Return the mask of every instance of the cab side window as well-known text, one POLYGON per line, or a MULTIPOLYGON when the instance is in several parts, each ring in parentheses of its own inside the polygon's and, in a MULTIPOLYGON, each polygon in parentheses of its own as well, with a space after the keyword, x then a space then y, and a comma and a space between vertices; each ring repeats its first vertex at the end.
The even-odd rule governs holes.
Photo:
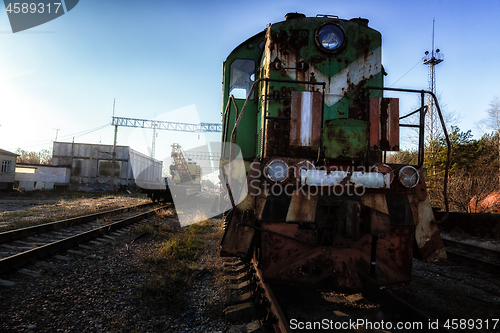
MULTIPOLYGON (((250 91, 251 87, 255 80, 255 61, 251 60, 241 59, 236 59, 230 66, 230 79, 229 94, 234 96, 237 99, 246 99, 250 91)), ((253 92, 251 97, 253 99, 253 92)))

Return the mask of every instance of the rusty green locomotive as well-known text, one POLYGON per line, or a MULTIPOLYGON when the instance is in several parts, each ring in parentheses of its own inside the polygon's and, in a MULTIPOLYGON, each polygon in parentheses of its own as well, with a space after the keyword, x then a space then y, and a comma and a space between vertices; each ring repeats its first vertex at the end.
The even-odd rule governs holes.
MULTIPOLYGON (((224 171, 221 178, 227 186, 227 194, 232 205, 221 247, 221 255, 252 260, 266 282, 276 282, 334 290, 357 291, 369 286, 382 286, 402 284, 410 280, 413 255, 427 261, 441 261, 447 258, 434 220, 422 173, 423 147, 421 139, 418 165, 402 165, 386 163, 387 152, 399 150, 399 103, 397 99, 384 98, 381 34, 368 26, 368 20, 360 18, 345 20, 329 15, 310 17, 295 12, 285 15, 285 21, 269 25, 266 30, 248 39, 233 50, 224 63, 223 84, 223 142, 237 145, 245 162, 244 191, 231 190, 230 180, 236 178, 230 171, 224 171)), ((223 149, 223 156, 230 160, 234 158, 233 149, 223 149)), ((416 126, 423 138, 423 116, 416 126)))

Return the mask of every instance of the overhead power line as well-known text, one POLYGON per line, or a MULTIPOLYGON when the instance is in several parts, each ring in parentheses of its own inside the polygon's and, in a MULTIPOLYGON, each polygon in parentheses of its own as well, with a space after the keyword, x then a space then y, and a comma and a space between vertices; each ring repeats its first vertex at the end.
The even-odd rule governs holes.
MULTIPOLYGON (((15 147, 7 148, 7 150, 12 150, 20 148, 21 149, 31 148, 35 147, 51 145, 50 144, 55 141, 51 139, 42 139, 44 140, 39 140, 28 142, 27 145, 19 146, 15 147)), ((66 135, 61 137, 59 140, 61 140, 79 137, 86 135, 104 128, 108 126, 109 126, 109 124, 105 124, 105 125, 75 133, 66 135)))
POLYGON ((421 63, 421 59, 419 59, 416 64, 401 77, 390 86, 391 87, 392 87, 398 82, 402 79, 409 73, 418 65, 421 63))

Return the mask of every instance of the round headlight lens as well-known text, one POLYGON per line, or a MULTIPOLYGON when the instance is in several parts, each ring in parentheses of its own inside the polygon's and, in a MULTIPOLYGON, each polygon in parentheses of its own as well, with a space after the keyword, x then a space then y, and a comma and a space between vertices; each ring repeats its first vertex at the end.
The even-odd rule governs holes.
POLYGON ((415 168, 411 166, 405 166, 399 170, 399 179, 403 186, 408 187, 406 188, 411 188, 415 187, 418 183, 419 179, 419 174, 416 168, 415 168))
POLYGON ((288 179, 288 164, 284 161, 280 159, 273 159, 268 162, 264 168, 264 174, 266 178, 273 182, 282 182, 288 179))
POLYGON ((295 177, 295 178, 300 179, 301 175, 301 170, 315 170, 315 165, 311 162, 307 160, 303 160, 298 162, 294 165, 295 177))
POLYGON ((317 40, 318 44, 328 51, 332 51, 336 50, 341 47, 344 41, 344 34, 342 30, 337 26, 332 24, 328 24, 320 28, 317 34, 317 40))

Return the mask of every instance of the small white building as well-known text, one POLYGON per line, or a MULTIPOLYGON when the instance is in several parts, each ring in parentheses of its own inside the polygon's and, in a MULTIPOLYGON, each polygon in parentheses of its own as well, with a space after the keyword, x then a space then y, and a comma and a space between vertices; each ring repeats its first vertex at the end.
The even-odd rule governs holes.
POLYGON ((15 182, 18 189, 22 191, 42 190, 65 189, 69 187, 71 168, 67 167, 61 167, 49 165, 35 165, 17 164, 15 171, 15 182))
POLYGON ((12 190, 15 180, 15 176, 16 160, 19 155, 2 149, 0 149, 0 190, 12 190))

